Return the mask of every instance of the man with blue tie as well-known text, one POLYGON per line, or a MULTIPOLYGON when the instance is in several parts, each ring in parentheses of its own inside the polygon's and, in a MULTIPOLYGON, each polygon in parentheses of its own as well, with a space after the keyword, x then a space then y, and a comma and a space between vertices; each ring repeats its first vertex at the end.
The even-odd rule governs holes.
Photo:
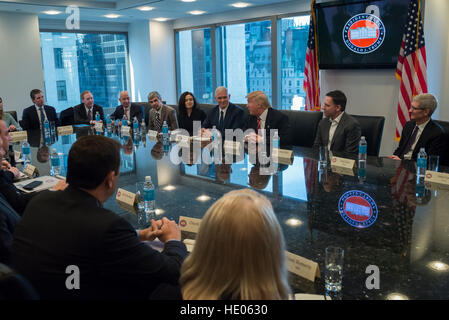
POLYGON ((225 130, 230 129, 234 130, 243 128, 245 117, 244 110, 239 106, 229 102, 230 96, 226 87, 220 86, 215 91, 215 100, 217 101, 218 105, 211 110, 208 114, 202 125, 202 133, 204 133, 207 129, 211 129, 214 125, 220 132, 222 137, 225 137, 225 130))
POLYGON ((33 89, 30 93, 31 100, 35 104, 23 110, 21 127, 25 130, 35 130, 40 129, 42 130, 44 122, 46 118, 49 122, 55 122, 55 126, 58 126, 58 120, 55 108, 51 106, 45 105, 45 100, 42 91, 38 89, 33 89))

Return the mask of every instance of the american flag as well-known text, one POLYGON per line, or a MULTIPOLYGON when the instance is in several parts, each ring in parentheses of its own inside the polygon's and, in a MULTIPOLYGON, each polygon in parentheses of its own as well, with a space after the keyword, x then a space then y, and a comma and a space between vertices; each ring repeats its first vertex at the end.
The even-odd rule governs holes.
POLYGON ((311 6, 311 15, 309 28, 309 32, 306 55, 305 63, 304 80, 303 86, 306 93, 305 106, 305 110, 320 110, 320 103, 319 99, 320 97, 319 74, 318 62, 317 57, 316 34, 316 21, 314 9, 315 3, 316 0, 313 0, 311 6))
POLYGON ((411 0, 409 7, 407 21, 405 27, 399 55, 396 73, 396 77, 401 80, 398 105, 397 110, 398 113, 396 123, 396 140, 400 139, 403 127, 410 118, 409 110, 413 97, 421 93, 427 93, 426 68, 426 56, 422 18, 420 14, 420 0, 411 0))

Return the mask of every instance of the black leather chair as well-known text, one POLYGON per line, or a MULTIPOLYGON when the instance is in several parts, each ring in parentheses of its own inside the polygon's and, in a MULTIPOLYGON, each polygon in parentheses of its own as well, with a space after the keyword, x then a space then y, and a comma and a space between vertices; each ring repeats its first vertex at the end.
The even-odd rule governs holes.
POLYGON ((60 125, 62 126, 73 125, 74 123, 74 109, 75 108, 71 107, 60 112, 60 125))
POLYGON ((367 154, 370 156, 378 156, 379 154, 381 144, 383 129, 384 127, 385 117, 381 116, 372 116, 350 115, 358 121, 361 127, 361 135, 366 137, 367 145, 367 154))
POLYGON ((449 122, 445 121, 437 120, 433 120, 437 123, 445 130, 445 149, 440 157, 440 164, 444 166, 449 166, 449 122))
POLYGON ((15 121, 17 121, 17 112, 15 111, 5 111, 3 112, 11 114, 15 121))
POLYGON ((323 116, 323 112, 309 111, 279 110, 288 116, 289 120, 291 141, 293 146, 312 147, 314 142, 318 126, 319 123, 323 116))
POLYGON ((38 300, 39 297, 35 290, 29 282, 24 278, 16 272, 7 266, 0 263, 0 300, 38 300))

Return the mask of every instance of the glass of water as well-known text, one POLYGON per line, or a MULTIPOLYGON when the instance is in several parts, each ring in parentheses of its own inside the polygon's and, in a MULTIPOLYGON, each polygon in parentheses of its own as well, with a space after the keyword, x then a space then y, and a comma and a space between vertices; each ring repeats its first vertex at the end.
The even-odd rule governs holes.
POLYGON ((137 222, 139 229, 143 229, 147 228, 150 224, 150 220, 151 218, 147 212, 145 212, 145 205, 144 201, 143 192, 144 182, 137 182, 136 185, 136 198, 138 211, 137 212, 137 222))
POLYGON ((340 292, 342 288, 343 260, 344 262, 344 249, 337 247, 331 247, 333 246, 325 248, 325 286, 327 291, 334 292, 340 292))
POLYGON ((319 165, 320 169, 326 168, 327 167, 328 159, 328 150, 327 146, 322 145, 320 146, 319 147, 319 165))

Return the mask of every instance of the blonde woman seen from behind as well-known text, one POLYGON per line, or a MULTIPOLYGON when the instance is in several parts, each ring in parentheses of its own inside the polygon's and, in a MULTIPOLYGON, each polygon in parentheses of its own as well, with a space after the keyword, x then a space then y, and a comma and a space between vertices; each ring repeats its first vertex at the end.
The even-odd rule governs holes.
POLYGON ((195 299, 202 300, 224 299, 229 300, 288 299, 290 289, 287 280, 287 272, 285 262, 285 246, 282 231, 268 199, 254 191, 247 189, 229 192, 213 204, 206 213, 202 221, 196 240, 195 248, 183 263, 180 280, 183 300, 190 300, 195 299))

